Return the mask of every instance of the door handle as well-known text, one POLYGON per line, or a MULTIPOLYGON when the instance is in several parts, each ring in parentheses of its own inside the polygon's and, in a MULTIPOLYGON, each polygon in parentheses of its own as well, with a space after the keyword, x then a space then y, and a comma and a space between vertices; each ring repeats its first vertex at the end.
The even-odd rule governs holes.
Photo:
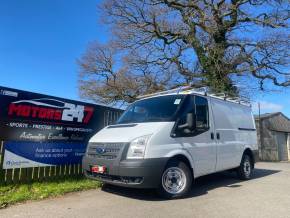
POLYGON ((212 131, 211 135, 211 139, 214 140, 214 133, 212 131))
POLYGON ((216 137, 219 141, 220 139, 220 133, 216 133, 216 137))

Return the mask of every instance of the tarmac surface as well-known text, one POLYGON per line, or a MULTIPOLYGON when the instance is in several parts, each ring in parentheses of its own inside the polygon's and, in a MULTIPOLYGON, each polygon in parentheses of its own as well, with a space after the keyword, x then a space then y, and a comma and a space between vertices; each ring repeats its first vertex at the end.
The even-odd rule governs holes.
POLYGON ((111 186, 105 186, 101 189, 68 194, 64 196, 39 201, 27 202, 9 207, 0 211, 0 217, 11 218, 16 217, 51 218, 64 217, 62 218, 85 217, 97 218, 104 217, 116 217, 120 218, 125 217, 174 217, 178 218, 185 217, 204 217, 208 218, 213 217, 217 218, 250 217, 261 217, 290 218, 290 163, 271 163, 261 162, 256 164, 256 169, 252 180, 246 181, 241 181, 237 179, 236 174, 227 172, 215 174, 197 179, 194 185, 190 196, 184 199, 176 200, 164 200, 159 198, 156 194, 154 190, 143 190, 123 188, 111 186))

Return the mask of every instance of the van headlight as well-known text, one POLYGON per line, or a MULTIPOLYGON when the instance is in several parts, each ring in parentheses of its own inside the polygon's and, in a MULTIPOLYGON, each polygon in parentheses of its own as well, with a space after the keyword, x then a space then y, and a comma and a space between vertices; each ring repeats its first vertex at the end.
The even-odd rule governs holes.
POLYGON ((127 159, 140 159, 144 158, 146 147, 147 144, 151 136, 152 135, 147 135, 143 136, 136 138, 132 141, 131 142, 128 149, 127 155, 127 159))

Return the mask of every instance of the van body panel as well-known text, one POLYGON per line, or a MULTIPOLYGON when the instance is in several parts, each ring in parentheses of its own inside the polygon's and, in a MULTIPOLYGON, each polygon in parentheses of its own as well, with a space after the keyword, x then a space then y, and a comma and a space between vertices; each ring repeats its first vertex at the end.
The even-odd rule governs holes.
POLYGON ((252 150, 257 143, 256 136, 255 125, 253 121, 253 117, 251 112, 251 108, 249 107, 234 103, 212 98, 211 100, 214 117, 215 128, 216 134, 218 133, 220 138, 217 142, 217 164, 216 171, 220 171, 232 168, 239 166, 240 162, 242 156, 246 146, 250 146, 252 150))
POLYGON ((133 125, 128 127, 124 127, 121 125, 116 125, 112 126, 115 128, 112 128, 108 126, 104 128, 92 137, 89 142, 129 142, 138 137, 146 135, 150 135, 154 133, 156 133, 161 129, 168 125, 167 122, 150 122, 146 123, 138 123, 133 126, 133 125))

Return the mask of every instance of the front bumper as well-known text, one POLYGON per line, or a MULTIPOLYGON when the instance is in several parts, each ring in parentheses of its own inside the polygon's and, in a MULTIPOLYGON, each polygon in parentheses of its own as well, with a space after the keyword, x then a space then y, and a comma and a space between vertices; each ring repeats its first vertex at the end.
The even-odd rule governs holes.
POLYGON ((165 166, 169 158, 159 158, 128 160, 122 160, 118 163, 112 163, 105 161, 86 156, 83 159, 83 165, 84 173, 87 178, 98 180, 107 183, 115 185, 127 187, 146 188, 156 188, 159 186, 162 174, 165 166), (91 172, 91 167, 95 165, 107 166, 108 172, 104 174, 97 174, 91 172))

